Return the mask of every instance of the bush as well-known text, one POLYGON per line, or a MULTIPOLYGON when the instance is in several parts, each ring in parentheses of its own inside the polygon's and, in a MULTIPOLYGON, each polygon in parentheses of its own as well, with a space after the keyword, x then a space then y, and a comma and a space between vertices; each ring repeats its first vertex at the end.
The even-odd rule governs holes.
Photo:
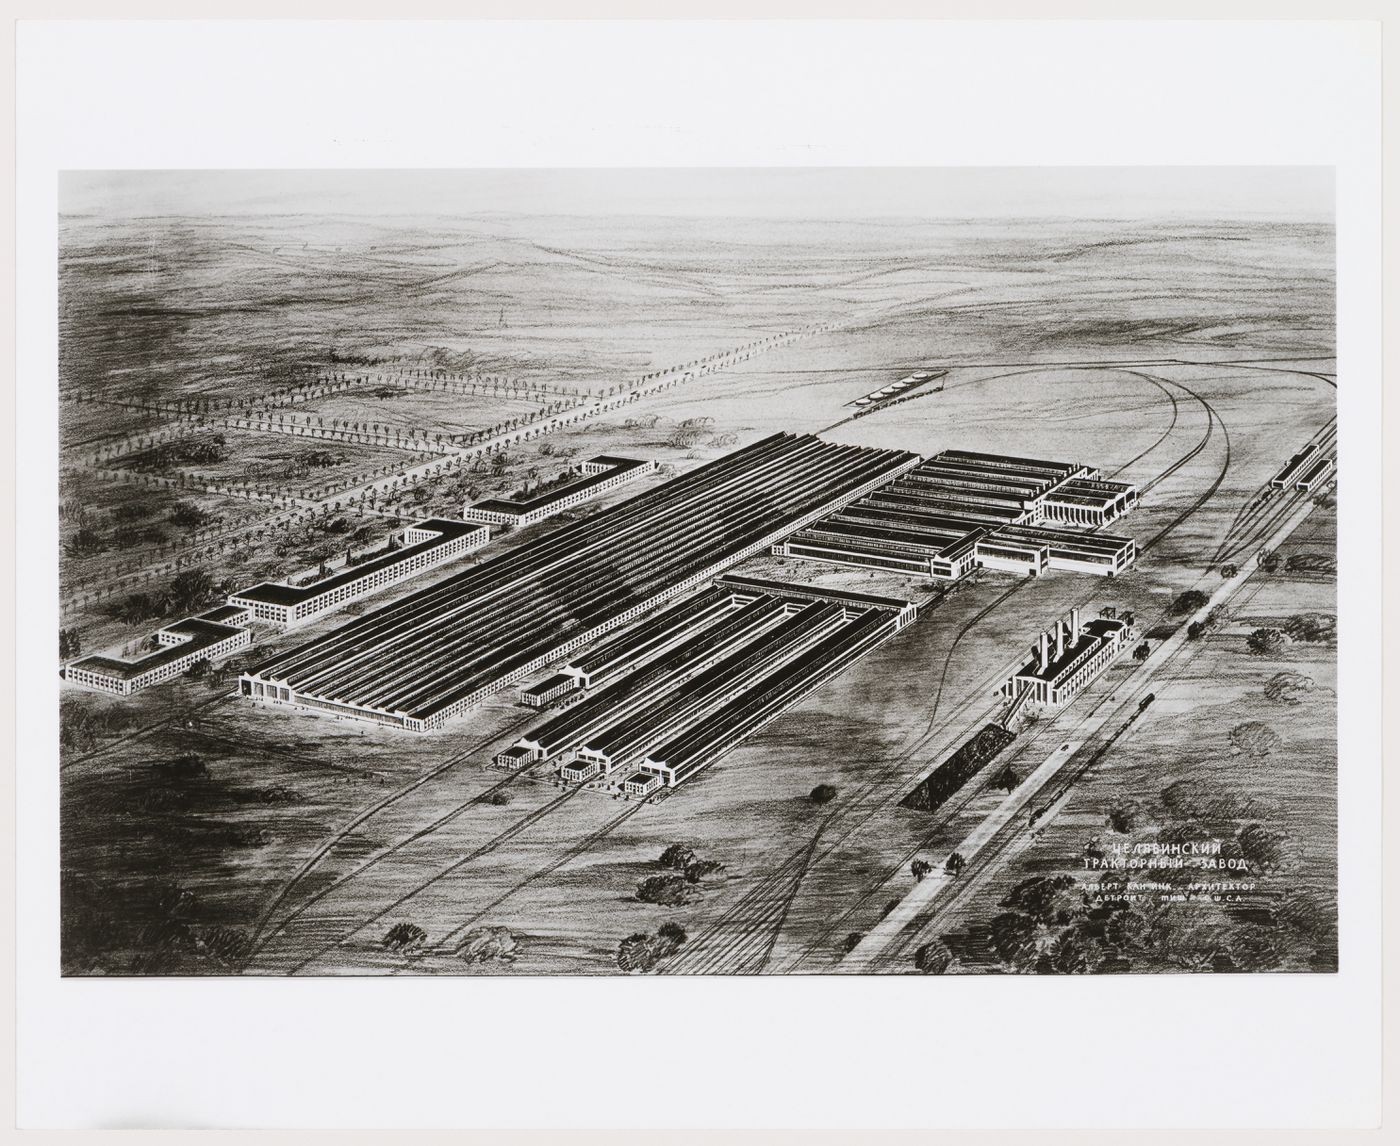
POLYGON ((1284 631, 1289 638, 1295 641, 1314 643, 1330 642, 1336 640, 1337 618, 1332 614, 1313 612, 1295 615, 1284 623, 1284 631))
POLYGON ((1169 610, 1171 616, 1185 616, 1197 611, 1206 605, 1209 599, 1204 592, 1193 589, 1181 593, 1173 602, 1169 610))
POLYGON ((616 960, 620 969, 627 973, 651 971, 655 966, 658 958, 651 935, 639 933, 625 938, 619 945, 616 960))
POLYGON ((1237 837, 1241 856, 1249 863, 1252 870, 1257 869, 1267 873, 1275 871, 1282 866, 1284 859, 1284 848, 1282 838, 1260 824, 1254 823, 1242 828, 1237 837))
POLYGON ((1315 689, 1317 684, 1309 677, 1300 673, 1284 671, 1274 675, 1266 684, 1263 691, 1266 698, 1277 703, 1293 706, 1301 704, 1303 695, 1315 689))
POLYGON ((952 952, 942 940, 936 939, 919 947, 915 952, 914 963, 917 970, 923 974, 945 974, 953 962, 952 952))
POLYGON ((1141 819, 1141 807, 1133 801, 1110 809, 1107 817, 1112 830, 1120 834, 1126 834, 1135 830, 1141 819))
POLYGON ((506 789, 499 789, 492 792, 486 797, 486 804, 493 806, 504 806, 508 805, 512 802, 513 798, 512 794, 506 789))
POLYGON ((1068 875, 1031 877, 1016 884, 999 905, 1044 923, 1068 923, 1082 906, 1082 897, 1075 879, 1068 875))
POLYGON ((723 870, 725 866, 718 861, 708 860, 696 860, 686 865, 684 870, 683 877, 686 882, 692 884, 699 884, 705 879, 723 870))
POLYGON ((673 843, 664 850, 659 858, 659 862, 662 866, 678 870, 683 870, 697 858, 693 849, 682 843, 673 843))
POLYGON ((689 901, 691 894, 691 882, 682 876, 672 875, 659 875, 645 878, 637 886, 636 897, 639 901, 666 906, 680 906, 689 901))
POLYGON ((489 926, 469 931, 455 951, 457 956, 470 964, 495 961, 510 962, 515 959, 518 948, 518 941, 510 929, 502 926, 489 926))
POLYGON ((1268 726, 1261 722, 1251 721, 1235 726, 1230 732, 1230 740, 1233 748, 1254 758, 1265 758, 1281 745, 1281 738, 1268 726))
POLYGON ((666 922, 658 929, 654 947, 658 958, 666 958, 678 951, 688 938, 686 931, 678 922, 666 922))
POLYGON ((78 557, 93 555, 103 552, 107 549, 107 544, 104 538, 93 530, 87 527, 82 527, 76 531, 68 543, 67 550, 71 556, 78 557))
POLYGON ((1299 553, 1289 556, 1285 564, 1285 569, 1290 572, 1312 572, 1330 574, 1336 573, 1337 561, 1334 554, 1320 553, 1299 553))
POLYGON ((838 789, 830 784, 820 784, 813 788, 809 795, 810 801, 815 804, 822 805, 829 803, 838 796, 838 789))
POLYGON ((1193 641, 1201 639, 1206 634, 1206 625, 1200 621, 1194 621, 1188 626, 1187 635, 1188 639, 1193 641))
POLYGON ((1287 637, 1282 630, 1270 627, 1257 629, 1250 634, 1246 642, 1250 654, 1265 656, 1277 655, 1286 647, 1287 637))
POLYGON ((381 941, 383 947, 395 951, 404 952, 421 947, 427 937, 426 932, 418 926, 406 922, 397 924, 390 928, 381 941))
POLYGON ((948 858, 945 864, 945 871, 949 876, 956 877, 963 871, 966 866, 966 859, 959 852, 953 852, 948 858))
POLYGON ((922 859, 916 858, 911 862, 911 872, 915 881, 920 881, 928 874, 932 871, 932 864, 922 859))
POLYGON ((1221 566, 1220 570, 1220 574, 1223 579, 1228 580, 1238 575, 1239 570, 1237 565, 1232 563, 1226 563, 1221 566))

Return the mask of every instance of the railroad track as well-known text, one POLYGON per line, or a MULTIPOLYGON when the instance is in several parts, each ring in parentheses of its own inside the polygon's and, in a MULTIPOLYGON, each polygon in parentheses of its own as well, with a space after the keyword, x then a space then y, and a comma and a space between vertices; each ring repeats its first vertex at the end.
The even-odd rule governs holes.
MULTIPOLYGON (((533 714, 527 714, 491 736, 453 754, 439 764, 360 812, 319 845, 282 887, 260 915, 255 925, 245 966, 264 949, 267 943, 313 904, 354 876, 361 874, 382 859, 429 833, 425 831, 411 834, 381 854, 368 860, 349 875, 338 880, 298 907, 265 936, 264 931, 273 915, 312 871, 316 870, 329 854, 346 841, 357 828, 427 783, 464 762, 484 746, 510 734, 532 718, 533 714)), ((454 808, 434 822, 433 830, 448 823, 459 814, 512 783, 528 770, 527 766, 454 808)))
MULTIPOLYGON (((794 853, 695 941, 666 969, 666 973, 706 973, 686 969, 698 967, 721 969, 722 958, 703 961, 699 951, 711 946, 732 957, 733 966, 722 968, 728 973, 761 973, 778 940, 776 931, 759 944, 752 937, 787 916, 809 868, 825 859, 899 797, 902 786, 892 794, 884 794, 818 856, 815 846, 838 815, 848 814, 896 775, 902 775, 902 766, 932 738, 951 659, 958 645, 973 627, 1027 584, 1021 581, 977 614, 957 635, 945 660, 930 719, 923 735, 885 770, 858 792, 854 801, 822 822, 810 843, 794 853), (722 939, 727 929, 737 933, 722 939)), ((1222 485, 1231 464, 1228 430, 1210 402, 1186 384, 1127 371, 1155 384, 1177 386, 1207 411, 1207 429, 1199 442, 1154 480, 1153 487, 1191 462, 1210 444, 1217 421, 1225 438, 1225 456, 1220 470, 1210 487, 1138 549, 1147 553, 1199 510, 1222 485)), ((928 837, 858 901, 858 908, 925 846, 928 837)), ((824 930, 823 939, 829 941, 839 923, 824 930)), ((801 963, 816 947, 810 944, 797 961, 801 963)), ((849 918, 852 908, 837 919, 849 918)))
POLYGON ((341 934, 336 940, 298 958, 286 974, 295 975, 336 949, 357 934, 403 906, 419 895, 443 881, 476 860, 494 851, 515 838, 584 790, 580 786, 571 788, 527 814, 486 842, 459 856, 432 876, 422 881, 387 905, 341 934))

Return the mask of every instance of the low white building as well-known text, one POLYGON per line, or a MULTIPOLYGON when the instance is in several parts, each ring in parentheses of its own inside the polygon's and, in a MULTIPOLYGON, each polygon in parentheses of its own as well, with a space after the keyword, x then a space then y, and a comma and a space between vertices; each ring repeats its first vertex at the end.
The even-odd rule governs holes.
POLYGON ((81 658, 65 666, 64 679, 78 686, 117 695, 126 696, 181 675, 199 661, 218 662, 251 645, 247 610, 230 606, 222 606, 196 617, 184 619, 156 631, 153 636, 156 647, 139 656, 127 657, 98 654, 81 658))

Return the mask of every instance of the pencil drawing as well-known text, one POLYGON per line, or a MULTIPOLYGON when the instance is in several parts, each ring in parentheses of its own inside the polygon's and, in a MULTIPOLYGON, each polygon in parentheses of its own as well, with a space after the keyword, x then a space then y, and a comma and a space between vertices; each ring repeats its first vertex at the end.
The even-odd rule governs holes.
POLYGON ((72 173, 62 181, 59 255, 61 954, 64 975, 609 975, 1320 972, 1336 970, 1336 413, 1334 239, 1326 172, 1277 168, 1268 201, 1226 202, 1245 176, 1221 168, 1218 197, 1167 209, 1145 192, 1169 170, 1080 176, 989 168, 985 173, 802 172, 72 173), (961 179, 996 191, 993 207, 940 193, 961 179))

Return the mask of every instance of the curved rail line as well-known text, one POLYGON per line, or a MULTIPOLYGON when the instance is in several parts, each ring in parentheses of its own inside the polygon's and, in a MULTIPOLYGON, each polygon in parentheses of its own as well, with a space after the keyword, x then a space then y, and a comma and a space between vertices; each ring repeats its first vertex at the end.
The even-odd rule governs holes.
MULTIPOLYGON (((685 968, 697 964, 702 957, 699 950, 745 910, 758 909, 742 926, 741 933, 718 950, 719 958, 743 948, 754 933, 788 912, 812 859, 806 848, 791 856, 766 880, 747 895, 700 937, 699 941, 672 964, 667 973, 685 972, 685 968), (800 862, 803 854, 808 854, 807 862, 800 862)), ((1212 405, 1191 387, 1174 380, 1159 380, 1135 371, 1124 371, 1154 382, 1177 386, 1200 404, 1207 412, 1206 432, 1195 446, 1154 480, 1153 486, 1180 470, 1207 447, 1218 421, 1225 438, 1226 452, 1220 472, 1207 490, 1141 547, 1140 551, 1150 550, 1203 506, 1222 484, 1230 466, 1230 449, 1228 431, 1212 405)), ((854 833, 862 828, 891 801, 888 797, 879 803, 857 824, 851 827, 816 860, 824 859, 854 833)), ((1014 587, 971 620, 950 648, 941 679, 946 679, 949 664, 956 645, 971 627, 1021 587, 1023 583, 1014 587)), ((818 831, 819 837, 837 815, 847 814, 887 778, 887 772, 863 788, 854 802, 824 820, 818 831)), ((924 736, 894 764, 899 767, 930 738, 936 712, 924 736)), ((754 963, 741 963, 742 969, 757 973, 768 963, 766 954, 754 963)), ((775 934, 766 945, 767 952, 771 953, 777 938, 775 934)), ((710 958, 701 965, 707 969, 715 965, 716 958, 710 958)), ((908 859, 907 855, 894 870, 901 870, 908 859)), ((888 875, 875 886, 883 886, 893 875, 888 875)), ((828 939, 835 929, 829 926, 825 934, 828 939)), ((859 901, 864 903, 871 891, 859 901)), ((698 968, 694 973, 706 973, 698 968)))
MULTIPOLYGON (((308 959, 304 960, 293 969, 292 973, 296 973, 355 933, 379 919, 431 885, 466 863, 489 850, 493 850, 515 834, 521 831, 563 802, 566 797, 572 794, 572 790, 533 813, 513 829, 508 829, 512 834, 491 842, 474 852, 462 857, 432 879, 412 890, 375 916, 370 918, 345 935, 334 944, 317 952, 308 959)), ((957 643, 982 619, 1024 585, 1016 585, 991 604, 983 609, 964 627, 964 631, 955 639, 954 648, 950 648, 949 657, 945 662, 938 692, 938 698, 935 704, 935 714, 930 720, 924 735, 900 755, 885 772, 867 785, 857 797, 855 804, 845 806, 843 813, 848 814, 852 807, 856 807, 885 780, 889 778, 888 773, 900 767, 928 741, 934 731, 933 727, 936 722, 936 709, 940 702, 951 656, 957 643)), ((359 868, 338 879, 334 884, 320 892, 280 924, 274 935, 281 931, 286 925, 330 891, 345 884, 379 862, 406 846, 429 835, 454 818, 464 809, 480 802, 487 793, 481 793, 445 814, 432 824, 417 830, 409 836, 388 848, 369 860, 359 868)), ((815 858, 816 845, 820 841, 828 826, 836 818, 834 814, 821 824, 811 842, 787 861, 780 870, 784 875, 795 878, 791 894, 783 895, 778 899, 776 909, 778 914, 785 916, 795 895, 796 889, 807 869, 815 858), (789 866, 794 870, 788 871, 789 866)), ((1179 404, 1174 395, 1163 384, 1163 380, 1134 371, 1125 371, 1125 373, 1141 378, 1158 388, 1172 400, 1173 414, 1171 425, 1152 445, 1113 472, 1118 473, 1152 452, 1169 438, 1179 419, 1179 404)), ((1213 429, 1213 420, 1217 417, 1208 403, 1188 387, 1181 383, 1170 382, 1170 385, 1178 386, 1206 407, 1208 414, 1207 432, 1203 441, 1184 457, 1178 460, 1154 481, 1154 485, 1179 469, 1206 447, 1213 429)), ((358 818, 338 835, 338 840, 343 839, 356 827, 380 811, 392 801, 393 797, 357 816, 358 818)), ((581 849, 575 848, 568 851, 562 859, 522 881, 515 890, 527 885, 547 872, 555 870, 565 862, 581 853, 581 849)), ((294 879, 293 884, 300 881, 331 848, 323 846, 319 854, 306 864, 294 879)), ((1195 509, 1191 508, 1181 515, 1170 525, 1158 534, 1151 544, 1155 544, 1195 509)), ((767 961, 778 936, 774 935, 761 962, 760 966, 767 961)), ((616 823, 620 824, 622 820, 645 805, 640 803, 635 809, 631 809, 623 817, 619 817, 616 823)), ((517 777, 513 775, 491 790, 498 789, 514 781, 517 777)), ((450 763, 439 767, 434 773, 428 774, 419 780, 431 779, 432 775, 452 765, 450 763)), ((822 859, 843 841, 837 842, 822 853, 822 859)), ((255 950, 261 951, 272 937, 270 934, 255 950)), ((265 927, 271 913, 265 913, 261 926, 265 927)), ((1218 488, 1219 480, 1212 488, 1211 495, 1218 488)), ((1014 372, 1017 374, 1036 372, 1028 370, 1014 372)), ((278 905, 287 898, 283 894, 278 901, 278 905)), ((448 941, 445 939, 440 941, 437 949, 448 941)), ((850 836, 851 830, 843 835, 842 840, 850 836)), ((1082 369, 1100 369, 1105 367, 1087 367, 1082 369)), ((607 831, 613 830, 617 824, 613 824, 607 831)), ((873 817, 878 808, 869 813, 873 817)), ((418 781, 409 788, 418 787, 418 781)), ((1117 369, 1117 367, 1106 367, 1110 369, 1117 369)), ((981 381, 988 381, 993 379, 982 379, 981 381)), ((1203 499, 1197 504, 1203 504, 1203 499)), ((401 794, 407 795, 406 791, 401 794)))

